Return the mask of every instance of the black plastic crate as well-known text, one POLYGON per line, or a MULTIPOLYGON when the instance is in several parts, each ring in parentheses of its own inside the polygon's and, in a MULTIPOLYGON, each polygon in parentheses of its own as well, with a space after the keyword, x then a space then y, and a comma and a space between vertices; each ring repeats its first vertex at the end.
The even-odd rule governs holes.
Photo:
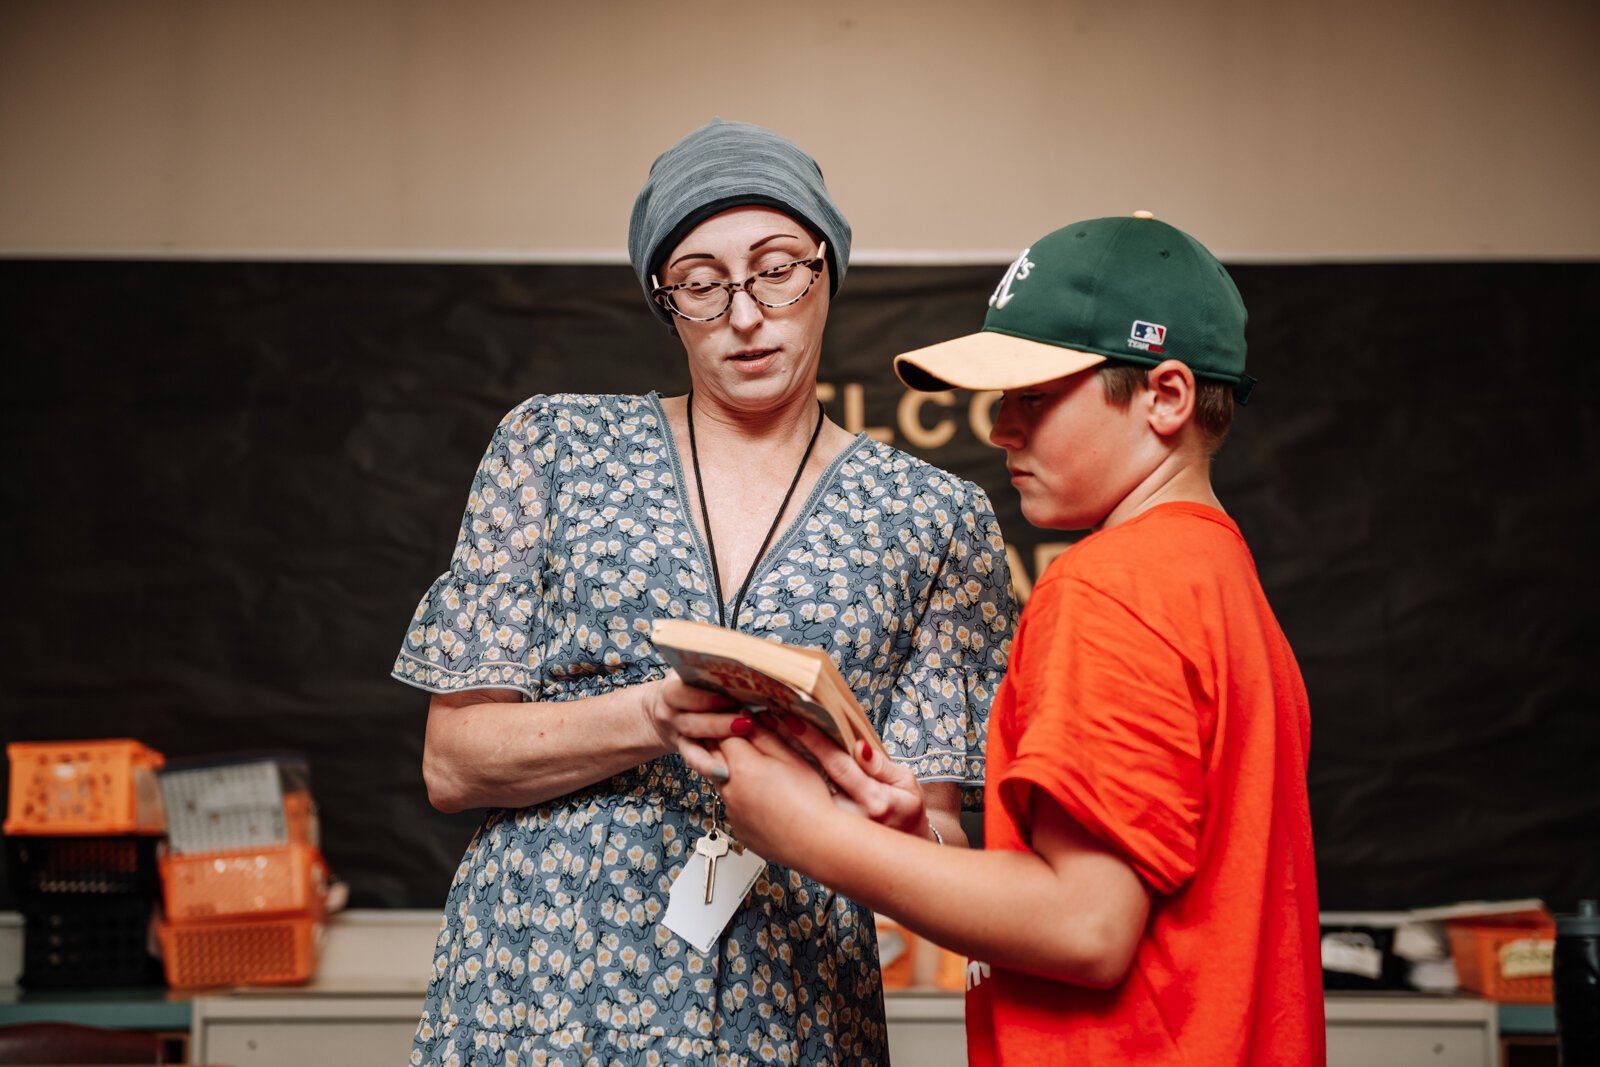
POLYGON ((55 894, 35 897, 23 905, 24 943, 22 985, 30 989, 84 988, 163 985, 165 981, 161 961, 150 952, 150 924, 157 897, 148 895, 55 894))
POLYGON ((7 836, 8 868, 12 889, 25 906, 35 898, 61 895, 102 896, 139 896, 153 899, 159 894, 158 851, 162 838, 148 835, 123 835, 115 836, 7 836))

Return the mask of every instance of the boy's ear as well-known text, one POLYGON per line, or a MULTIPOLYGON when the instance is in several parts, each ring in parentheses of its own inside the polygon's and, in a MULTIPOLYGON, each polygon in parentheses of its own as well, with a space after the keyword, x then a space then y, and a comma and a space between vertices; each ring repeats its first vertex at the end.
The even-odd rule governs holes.
POLYGON ((1192 370, 1184 363, 1174 358, 1164 361, 1149 371, 1147 377, 1148 386, 1147 407, 1149 425, 1161 437, 1171 437, 1179 433, 1193 418, 1196 400, 1196 383, 1192 370))

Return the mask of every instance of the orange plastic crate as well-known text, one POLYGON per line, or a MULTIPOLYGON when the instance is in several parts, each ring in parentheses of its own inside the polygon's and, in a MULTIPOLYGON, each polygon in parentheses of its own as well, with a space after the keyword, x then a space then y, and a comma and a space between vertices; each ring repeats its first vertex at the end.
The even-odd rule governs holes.
POLYGON ((320 852, 307 844, 166 856, 158 861, 166 910, 169 920, 186 921, 296 914, 316 916, 323 912, 328 884, 328 871, 320 852))
POLYGON ((68 742, 13 742, 6 745, 10 768, 9 807, 3 830, 9 835, 50 835, 160 833, 165 827, 159 786, 154 773, 165 761, 161 754, 132 739, 115 739, 68 742))
POLYGON ((917 964, 921 947, 919 937, 893 920, 879 914, 875 919, 880 962, 882 987, 886 990, 906 989, 915 985, 917 980, 917 964))
POLYGON ((1553 982, 1549 967, 1554 945, 1555 929, 1553 922, 1517 923, 1457 920, 1447 924, 1459 987, 1495 1001, 1519 1003, 1549 1003, 1553 1001, 1553 982))
POLYGON ((966 990, 968 959, 965 955, 953 952, 940 946, 933 946, 937 953, 937 962, 933 979, 935 987, 942 990, 960 992, 966 990))
POLYGON ((162 923, 158 928, 168 986, 179 990, 235 985, 277 985, 306 983, 314 976, 320 954, 323 931, 321 922, 310 917, 219 922, 162 923))
POLYGON ((288 841, 316 846, 320 845, 320 823, 318 813, 308 790, 296 790, 284 794, 283 801, 284 816, 288 841))

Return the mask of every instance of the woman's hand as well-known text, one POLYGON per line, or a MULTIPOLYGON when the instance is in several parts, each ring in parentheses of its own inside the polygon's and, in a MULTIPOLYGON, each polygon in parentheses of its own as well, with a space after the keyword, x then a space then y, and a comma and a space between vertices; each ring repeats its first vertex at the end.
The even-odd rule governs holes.
POLYGON ((703 743, 749 732, 753 725, 747 713, 733 714, 738 705, 727 696, 686 684, 674 670, 669 670, 663 679, 643 686, 643 708, 647 723, 667 751, 679 751, 693 768, 697 757, 706 751, 703 743))

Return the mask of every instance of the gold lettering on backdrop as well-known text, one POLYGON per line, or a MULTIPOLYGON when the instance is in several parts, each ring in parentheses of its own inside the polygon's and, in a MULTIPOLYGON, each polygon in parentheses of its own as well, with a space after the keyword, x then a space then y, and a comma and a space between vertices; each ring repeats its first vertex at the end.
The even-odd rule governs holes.
MULTIPOLYGON (((865 387, 858 383, 845 383, 842 390, 843 410, 840 425, 851 433, 865 432, 869 437, 884 443, 894 444, 894 429, 883 426, 865 427, 865 387)), ((815 392, 818 400, 825 404, 830 404, 841 395, 834 383, 820 381, 816 383, 815 392)))
POLYGON ((990 440, 990 433, 993 427, 993 407, 1002 394, 996 389, 973 392, 969 406, 969 424, 975 438, 980 442, 991 447, 996 447, 990 440))
POLYGON ((926 426, 921 420, 921 411, 924 404, 933 403, 947 408, 955 405, 954 397, 949 393, 923 393, 906 390, 902 395, 897 408, 897 424, 900 432, 913 447, 932 449, 944 445, 956 434, 957 420, 942 417, 931 427, 926 426))
POLYGON ((865 410, 864 387, 858 383, 846 383, 843 388, 844 400, 844 428, 852 433, 864 432, 870 437, 883 443, 894 443, 894 434, 892 428, 881 426, 865 427, 865 410))
MULTIPOLYGON (((882 443, 893 444, 896 440, 896 429, 913 448, 931 450, 949 444, 955 436, 959 424, 954 420, 939 417, 931 426, 923 421, 923 408, 929 403, 948 408, 957 405, 956 392, 922 393, 903 388, 897 405, 896 426, 866 426, 866 386, 857 382, 836 383, 820 381, 815 386, 816 397, 826 405, 842 399, 841 425, 851 433, 863 432, 882 443)), ((995 447, 988 438, 993 425, 993 409, 1001 394, 999 390, 972 392, 968 403, 967 422, 974 439, 988 447, 995 447)))

